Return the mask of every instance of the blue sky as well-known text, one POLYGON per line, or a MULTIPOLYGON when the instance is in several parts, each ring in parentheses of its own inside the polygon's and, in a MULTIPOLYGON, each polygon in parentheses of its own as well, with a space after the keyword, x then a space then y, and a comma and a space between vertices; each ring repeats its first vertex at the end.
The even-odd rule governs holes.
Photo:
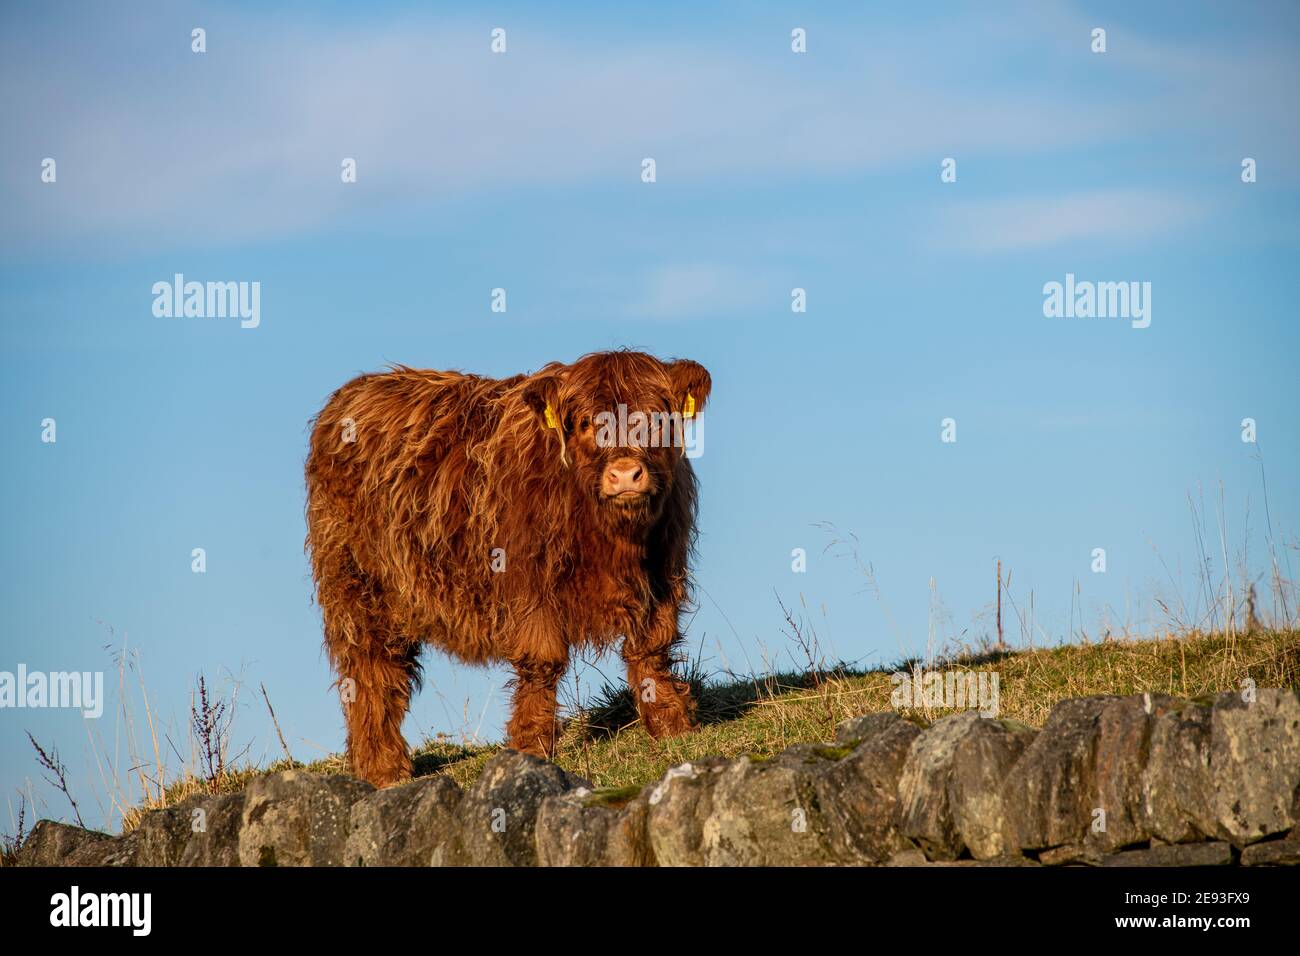
MULTIPOLYGON (((988 634, 998 558, 1024 611, 1033 592, 1036 644, 1122 626, 1143 633, 1167 621, 1154 599, 1195 607, 1197 549, 1187 495, 1203 496, 1214 576, 1221 575, 1220 484, 1228 566, 1264 571, 1268 536, 1257 452, 1264 452, 1273 536, 1280 559, 1294 552, 1300 436, 1295 426, 1298 83, 1300 36, 1294 5, 1131 4, 809 5, 661 5, 653 18, 623 5, 571 5, 561 14, 510 3, 433 13, 423 5, 53 4, 0 12, 0 433, 5 532, 0 542, 0 670, 105 670, 115 682, 108 643, 135 649, 153 712, 183 754, 190 690, 200 672, 221 685, 241 679, 234 735, 255 759, 279 754, 257 687, 264 682, 297 758, 337 751, 343 738, 303 556, 303 465, 309 416, 347 378, 390 362, 507 375, 601 348, 628 346, 702 361, 714 376, 701 474, 700 607, 687 636, 712 669, 791 664, 777 599, 806 608, 829 657, 876 663, 988 634), (261 325, 153 316, 151 285, 180 271, 189 279, 261 282, 261 325), (1044 318, 1042 287, 1066 277, 1152 283, 1152 322, 1044 318), (856 535, 876 588, 831 539, 821 521, 856 535), (489 52, 492 28, 507 29, 507 54, 489 52), (358 183, 339 181, 344 156, 358 160, 358 183), (807 29, 808 53, 790 52, 792 28, 807 29), (207 53, 190 52, 192 27, 207 29, 207 53), (1244 417, 1258 422, 1258 445, 1240 441, 1244 417), (207 573, 190 572, 192 548, 207 549, 207 573), (791 313, 792 288, 807 289, 808 312, 791 313), (43 418, 57 419, 57 444, 40 442, 43 418), (1107 53, 1090 51, 1092 28, 1107 29, 1107 53), (507 313, 489 311, 494 287, 507 289, 507 313), (791 572, 791 549, 807 549, 807 573, 791 572), (1241 182, 1242 158, 1257 160, 1258 182, 1241 182), (43 158, 57 160, 57 183, 40 182, 43 158), (640 181, 642 158, 657 160, 657 182, 640 181), (1090 571, 1095 547, 1107 549, 1107 573, 1090 571), (940 420, 952 417, 958 441, 940 442, 940 420), (957 159, 957 182, 939 180, 946 157, 957 159)), ((0 830, 19 791, 35 793, 42 815, 65 815, 62 798, 41 781, 24 731, 59 747, 88 821, 111 819, 107 762, 125 779, 127 748, 115 689, 99 722, 61 710, 0 710, 0 830)), ((426 686, 405 726, 410 741, 432 732, 500 739, 504 672, 466 669, 429 650, 426 686)))

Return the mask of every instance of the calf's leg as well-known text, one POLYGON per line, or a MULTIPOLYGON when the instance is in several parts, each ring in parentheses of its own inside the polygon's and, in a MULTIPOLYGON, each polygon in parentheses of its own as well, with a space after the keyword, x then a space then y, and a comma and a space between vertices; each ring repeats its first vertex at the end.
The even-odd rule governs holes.
POLYGON ((534 613, 521 623, 504 643, 508 650, 508 658, 516 674, 512 682, 512 713, 506 728, 510 748, 544 758, 549 758, 555 754, 561 731, 557 719, 557 689, 569 663, 569 648, 560 630, 541 613, 534 613))
POLYGON ((366 611, 377 605, 352 594, 338 604, 323 604, 326 645, 335 673, 347 727, 347 750, 352 773, 380 788, 409 780, 412 772, 411 758, 400 728, 414 691, 420 683, 419 645, 393 633, 381 616, 366 611))
POLYGON ((686 682, 679 679, 672 672, 673 650, 681 640, 677 625, 677 607, 669 603, 660 603, 652 612, 646 627, 624 640, 621 653, 627 666, 627 680, 635 700, 640 718, 647 732, 654 738, 681 735, 696 727, 696 703, 686 682))
POLYGON ((401 725, 408 710, 412 692, 419 680, 418 645, 392 647, 376 642, 348 649, 340 672, 340 684, 349 677, 353 680, 354 700, 344 702, 349 760, 354 774, 381 788, 409 780, 412 775, 412 764, 407 744, 401 733, 401 725))
POLYGON ((559 741, 560 729, 557 717, 557 689, 568 664, 566 649, 563 660, 532 654, 521 656, 512 662, 516 675, 513 682, 512 715, 506 727, 511 748, 545 758, 553 757, 559 741))

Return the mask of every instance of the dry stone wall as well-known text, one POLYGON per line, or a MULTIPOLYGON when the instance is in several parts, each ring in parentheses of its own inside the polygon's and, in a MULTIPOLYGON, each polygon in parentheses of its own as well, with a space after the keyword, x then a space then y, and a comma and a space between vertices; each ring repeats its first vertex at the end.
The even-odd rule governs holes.
POLYGON ((928 724, 890 712, 857 717, 840 726, 833 744, 798 744, 771 758, 707 758, 673 768, 640 791, 601 791, 552 764, 509 750, 494 756, 468 790, 438 775, 382 791, 349 777, 290 771, 259 777, 243 793, 194 797, 172 808, 147 813, 138 828, 118 837, 42 820, 17 854, 19 866, 455 866, 1045 865, 1142 866, 1296 865, 1300 860, 1300 698, 1292 689, 1264 689, 1190 701, 1153 694, 1067 699, 1055 706, 1042 730, 965 711, 928 724))

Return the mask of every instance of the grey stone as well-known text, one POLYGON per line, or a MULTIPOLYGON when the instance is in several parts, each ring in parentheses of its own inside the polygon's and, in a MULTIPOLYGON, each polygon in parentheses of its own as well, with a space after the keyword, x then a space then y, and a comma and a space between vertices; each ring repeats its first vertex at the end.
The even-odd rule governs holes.
POLYGON ((928 865, 929 861, 923 851, 914 848, 897 852, 883 865, 887 867, 912 867, 928 865))
POLYGON ((1241 854, 1241 864, 1249 866, 1263 865, 1290 866, 1300 865, 1300 835, 1293 831, 1284 838, 1256 843, 1245 848, 1241 854))
POLYGON ((956 860, 967 848, 976 860, 992 859, 1006 854, 1009 848, 1004 845, 1005 822, 1000 784, 1035 734, 1031 727, 1014 722, 982 717, 977 711, 971 711, 942 718, 926 729, 912 742, 899 782, 898 822, 901 833, 921 846, 930 860, 956 860))
POLYGON ((1111 701, 1100 711, 1097 727, 1097 740, 1089 788, 1094 796, 1093 806, 1105 810, 1105 829, 1094 829, 1090 822, 1087 841, 1103 852, 1114 852, 1126 847, 1145 842, 1153 835, 1149 827, 1145 810, 1144 772, 1150 758, 1150 744, 1154 723, 1164 714, 1178 707, 1180 701, 1166 695, 1138 694, 1111 701))
POLYGON ((1145 849, 1138 849, 1105 856, 1100 864, 1105 867, 1193 867, 1230 865, 1232 861, 1232 846, 1225 842, 1210 842, 1159 846, 1145 849))
POLYGON ((924 865, 931 867, 955 867, 959 868, 976 867, 1037 867, 1043 864, 1022 856, 1001 856, 986 860, 976 860, 970 859, 931 861, 924 865))
POLYGON ((245 793, 194 796, 177 805, 188 823, 189 831, 177 865, 203 867, 233 867, 241 865, 239 852, 245 793), (196 811, 202 811, 201 818, 196 811))
POLYGON ((177 806, 145 812, 133 831, 136 849, 133 865, 147 867, 170 867, 178 865, 191 834, 190 814, 177 806))
POLYGON ((1023 850, 1044 851, 1057 847, 1091 847, 1085 861, 1155 839, 1175 844, 1209 835, 1195 823, 1206 801, 1205 775, 1211 738, 1211 715, 1197 706, 1165 695, 1141 694, 1124 697, 1088 697, 1062 701, 1054 708, 1041 733, 1012 770, 1003 789, 1008 817, 1007 834, 1023 850))
POLYGON ((633 795, 623 791, 589 791, 583 788, 544 798, 538 813, 535 832, 540 866, 588 866, 637 867, 655 865, 647 830, 651 787, 645 787, 633 795))
POLYGON ((856 746, 868 738, 890 730, 901 720, 911 723, 919 729, 923 729, 928 724, 919 718, 910 720, 893 711, 871 713, 851 718, 840 723, 836 728, 835 741, 837 745, 856 746))
POLYGON ((1209 836, 1199 829, 1197 821, 1208 820, 1209 759, 1211 726, 1211 711, 1209 706, 1182 700, 1155 717, 1151 730, 1148 759, 1142 773, 1143 815, 1145 827, 1152 836, 1172 844, 1191 841, 1209 836))
POLYGON ((241 866, 338 866, 344 863, 344 846, 349 830, 349 812, 352 805, 375 790, 370 784, 344 776, 316 774, 298 770, 290 770, 257 778, 247 788, 242 812, 238 854, 241 866))
POLYGON ((1258 689, 1254 702, 1246 703, 1239 692, 1225 692, 1216 698, 1212 710, 1209 761, 1210 784, 1207 815, 1198 821, 1198 826, 1210 835, 1243 846, 1288 830, 1299 822, 1292 816, 1293 803, 1300 780, 1300 696, 1292 689, 1258 689))
POLYGON ((834 842, 820 808, 819 785, 824 776, 846 755, 844 749, 808 744, 794 745, 773 758, 758 760, 746 757, 733 761, 716 774, 710 810, 703 824, 702 847, 705 864, 713 866, 801 866, 824 865, 835 860, 834 842))
POLYGON ((729 763, 724 758, 714 757, 682 764, 672 768, 658 781, 647 788, 647 832, 654 858, 659 866, 704 866, 707 858, 705 839, 706 823, 712 811, 713 787, 729 763))
POLYGON ((1086 842, 1097 801, 1094 772, 1101 715, 1106 707, 1121 699, 1112 695, 1062 700, 1053 708, 1042 730, 1029 745, 1008 774, 1002 789, 1003 807, 1007 824, 1005 839, 1007 846, 1030 851, 1086 842))
POLYGON ((463 793, 454 781, 444 775, 434 775, 366 795, 351 806, 348 832, 343 851, 343 862, 349 866, 429 866, 445 857, 455 838, 455 812, 463 793))
POLYGON ((838 728, 835 746, 799 744, 772 758, 744 757, 730 761, 715 757, 675 767, 648 789, 648 835, 655 860, 663 866, 796 866, 882 862, 911 845, 893 827, 898 778, 909 746, 921 729, 895 713, 879 713, 847 721, 838 728))
POLYGON ((913 844, 899 833, 895 824, 899 780, 911 744, 922 731, 916 724, 890 711, 856 719, 837 738, 853 749, 816 778, 816 794, 834 860, 843 863, 884 863, 897 853, 913 848, 913 844))
POLYGON ((984 860, 964 859, 931 861, 919 849, 901 851, 884 864, 887 867, 1013 867, 1040 866, 1040 863, 1021 856, 1000 856, 984 860))
POLYGON ((15 865, 22 867, 49 867, 67 865, 76 852, 90 845, 114 841, 111 835, 77 826, 46 820, 39 820, 16 854, 15 865))
POLYGON ((581 787, 592 788, 588 782, 536 757, 506 749, 490 759, 475 782, 465 793, 456 810, 456 838, 442 862, 446 865, 503 866, 531 866, 537 863, 535 832, 536 819, 544 798, 581 787))
POLYGON ((1300 783, 1300 697, 1291 689, 1258 689, 1253 702, 1247 702, 1239 691, 1224 692, 1211 699, 1182 703, 1157 719, 1151 735, 1150 756, 1143 775, 1144 813, 1150 834, 1173 843, 1208 837, 1228 841, 1241 848, 1297 825, 1296 793, 1300 783))
POLYGON ((78 848, 67 860, 66 865, 77 867, 130 867, 137 866, 140 855, 140 834, 137 829, 123 835, 107 840, 89 842, 78 848))
POLYGON ((1082 865, 1097 866, 1101 865, 1104 855, 1096 846, 1090 845, 1068 844, 1043 851, 1039 854, 1038 859, 1041 864, 1047 866, 1082 865))

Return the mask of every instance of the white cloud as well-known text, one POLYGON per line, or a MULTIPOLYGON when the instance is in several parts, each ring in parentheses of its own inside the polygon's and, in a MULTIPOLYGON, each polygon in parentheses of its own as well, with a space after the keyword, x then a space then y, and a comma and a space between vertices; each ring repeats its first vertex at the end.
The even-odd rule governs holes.
POLYGON ((1209 207, 1201 201, 1137 190, 1100 190, 1061 196, 978 200, 956 203, 939 214, 939 222, 928 224, 924 232, 931 246, 977 252, 1002 253, 1082 241, 1138 243, 1169 234, 1205 218, 1209 207))
MULTIPOLYGON (((188 51, 189 12, 168 7, 168 16, 128 20, 98 6, 0 30, 1 129, 7 146, 0 156, 0 200, 9 212, 0 240, 5 246, 59 249, 78 240, 115 246, 125 241, 161 247, 289 236, 401 207, 515 190, 599 185, 670 190, 748 177, 833 177, 937 162, 943 155, 1023 157, 1151 136, 1152 124, 1265 148, 1298 144, 1296 121, 1276 81, 1296 73, 1283 57, 1236 51, 1210 54, 1112 37, 1113 53, 1083 63, 1100 71, 1097 84, 1023 82, 1043 64, 1053 70, 1081 23, 1066 7, 1040 14, 1033 8, 929 20, 910 30, 853 25, 865 38, 858 46, 841 36, 803 58, 721 36, 644 38, 636 32, 517 32, 506 56, 490 55, 484 28, 430 16, 294 24, 264 13, 209 13, 209 53, 199 56, 188 51), (659 161, 659 184, 641 187, 638 163, 649 154, 659 161), (39 183, 39 161, 46 154, 60 161, 57 187, 39 183), (350 187, 339 183, 339 162, 355 156, 361 181, 350 187), (1115 80, 1149 74, 1158 63, 1162 82, 1117 89, 1115 80), (1016 69, 989 68, 1004 59, 1016 69)), ((1005 231, 1028 242, 1053 230, 1027 213, 1005 231)))
POLYGON ((627 317, 657 319, 704 318, 726 315, 757 305, 761 297, 758 285, 751 276, 730 267, 712 264, 670 264, 653 269, 645 278, 641 295, 626 308, 627 317))

